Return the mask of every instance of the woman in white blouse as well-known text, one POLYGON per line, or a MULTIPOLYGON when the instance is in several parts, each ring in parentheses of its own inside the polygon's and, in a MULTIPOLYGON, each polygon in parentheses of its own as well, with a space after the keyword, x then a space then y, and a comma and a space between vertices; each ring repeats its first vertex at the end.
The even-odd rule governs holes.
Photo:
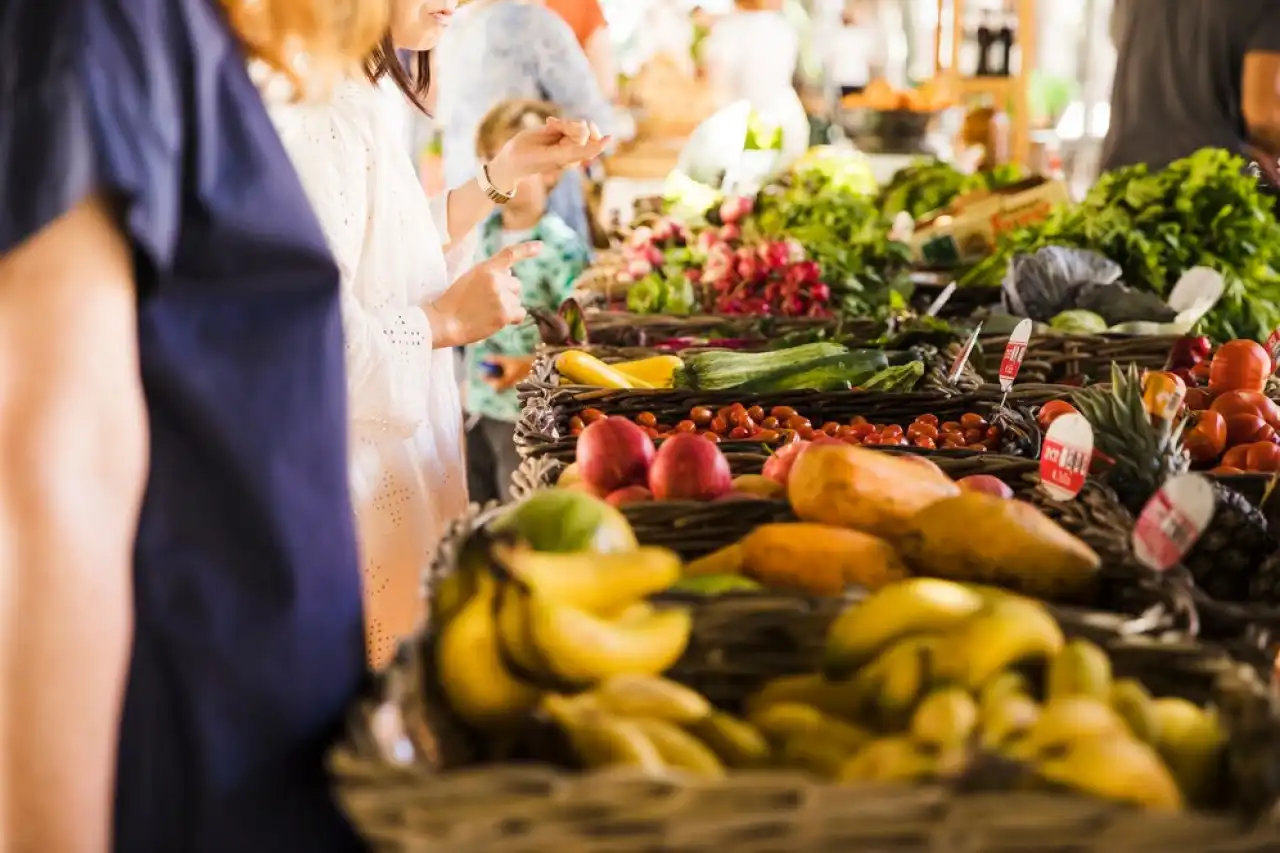
POLYGON ((473 181, 430 201, 422 192, 405 141, 409 104, 423 105, 429 86, 428 51, 449 24, 458 0, 392 0, 392 28, 360 76, 344 80, 324 102, 279 104, 272 111, 282 139, 308 193, 342 272, 352 450, 352 486, 362 550, 369 655, 375 667, 389 660, 399 640, 414 630, 421 617, 420 582, 431 554, 447 523, 465 511, 467 502, 458 383, 454 376, 452 348, 483 339, 507 324, 523 320, 519 283, 509 272, 514 263, 537 252, 536 244, 517 245, 464 273, 474 256, 473 230, 520 178, 596 157, 607 142, 588 124, 550 120, 546 127, 521 133, 473 181), (395 50, 414 51, 411 71, 399 64, 395 50))

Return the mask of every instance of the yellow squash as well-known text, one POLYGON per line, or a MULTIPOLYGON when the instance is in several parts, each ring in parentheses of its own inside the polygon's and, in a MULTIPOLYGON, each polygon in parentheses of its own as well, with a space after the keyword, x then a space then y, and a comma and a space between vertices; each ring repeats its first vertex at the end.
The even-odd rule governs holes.
POLYGON ((675 372, 683 367, 682 359, 674 355, 660 355, 647 358, 613 364, 612 367, 632 380, 647 384, 638 387, 670 388, 674 386, 675 372))
POLYGON ((568 350, 557 356, 555 364, 557 372, 575 384, 611 389, 640 389, 653 387, 649 383, 630 377, 592 355, 579 350, 568 350))

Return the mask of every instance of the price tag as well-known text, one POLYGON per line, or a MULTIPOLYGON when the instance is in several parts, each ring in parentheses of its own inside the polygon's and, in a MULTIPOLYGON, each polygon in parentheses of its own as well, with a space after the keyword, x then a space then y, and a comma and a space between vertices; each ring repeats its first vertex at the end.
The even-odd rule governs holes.
POLYGON ((1178 413, 1186 396, 1186 385, 1178 376, 1165 372, 1148 372, 1143 381, 1143 400, 1145 409, 1151 417, 1165 421, 1172 421, 1178 413))
POLYGON ((957 355, 951 366, 948 377, 949 382, 953 383, 957 381, 962 373, 970 357, 980 335, 982 327, 981 323, 977 326, 957 355))
POLYGON ((1150 569, 1160 572, 1177 565, 1198 540, 1213 518, 1215 507, 1215 499, 1211 484, 1200 474, 1184 474, 1169 479, 1147 503, 1136 522, 1132 537, 1134 551, 1139 560, 1150 569))
POLYGON ((1269 336, 1266 341, 1265 346, 1272 359, 1272 372, 1274 372, 1280 361, 1280 327, 1277 327, 1269 336))
POLYGON ((1040 473, 1042 487, 1053 500, 1066 501, 1074 499, 1084 487, 1092 458, 1094 441, 1091 423, 1081 414, 1064 414, 1054 420, 1046 433, 1041 450, 1040 473))
POLYGON ((1024 359, 1033 327, 1033 321, 1029 319, 1024 319, 1017 324, 1009 338, 999 368, 998 376, 1001 389, 1006 395, 1010 391, 1024 359))
POLYGON ((926 312, 926 316, 935 317, 949 301, 957 289, 957 283, 953 281, 946 286, 930 305, 926 312))

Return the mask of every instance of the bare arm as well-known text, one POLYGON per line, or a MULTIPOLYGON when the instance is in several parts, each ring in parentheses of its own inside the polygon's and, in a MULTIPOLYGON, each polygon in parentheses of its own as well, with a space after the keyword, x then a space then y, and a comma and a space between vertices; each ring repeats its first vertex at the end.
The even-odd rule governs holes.
POLYGON ((145 474, 147 440, 136 350, 135 291, 129 251, 104 203, 90 198, 0 258, 0 483, 0 734, 0 850, 102 853, 110 849, 110 823, 119 717, 132 629, 131 555, 145 474))
POLYGON ((1274 161, 1280 154, 1280 53, 1256 51, 1245 54, 1242 78, 1242 113, 1251 143, 1274 161))
POLYGON ((595 30, 585 45, 586 54, 595 76, 601 93, 606 100, 613 101, 618 95, 617 74, 613 46, 608 29, 602 26, 595 30))

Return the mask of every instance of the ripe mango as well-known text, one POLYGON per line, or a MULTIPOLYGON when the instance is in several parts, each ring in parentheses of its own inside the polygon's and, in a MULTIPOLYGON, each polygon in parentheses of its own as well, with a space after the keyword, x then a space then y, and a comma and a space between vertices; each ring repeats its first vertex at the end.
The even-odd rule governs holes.
POLYGON ((847 585, 860 585, 876 589, 907 577, 906 569, 896 549, 885 540, 853 530, 821 524, 793 523, 776 523, 759 526, 740 542, 745 575, 768 586, 801 590, 818 595, 834 596, 841 594, 847 585))

